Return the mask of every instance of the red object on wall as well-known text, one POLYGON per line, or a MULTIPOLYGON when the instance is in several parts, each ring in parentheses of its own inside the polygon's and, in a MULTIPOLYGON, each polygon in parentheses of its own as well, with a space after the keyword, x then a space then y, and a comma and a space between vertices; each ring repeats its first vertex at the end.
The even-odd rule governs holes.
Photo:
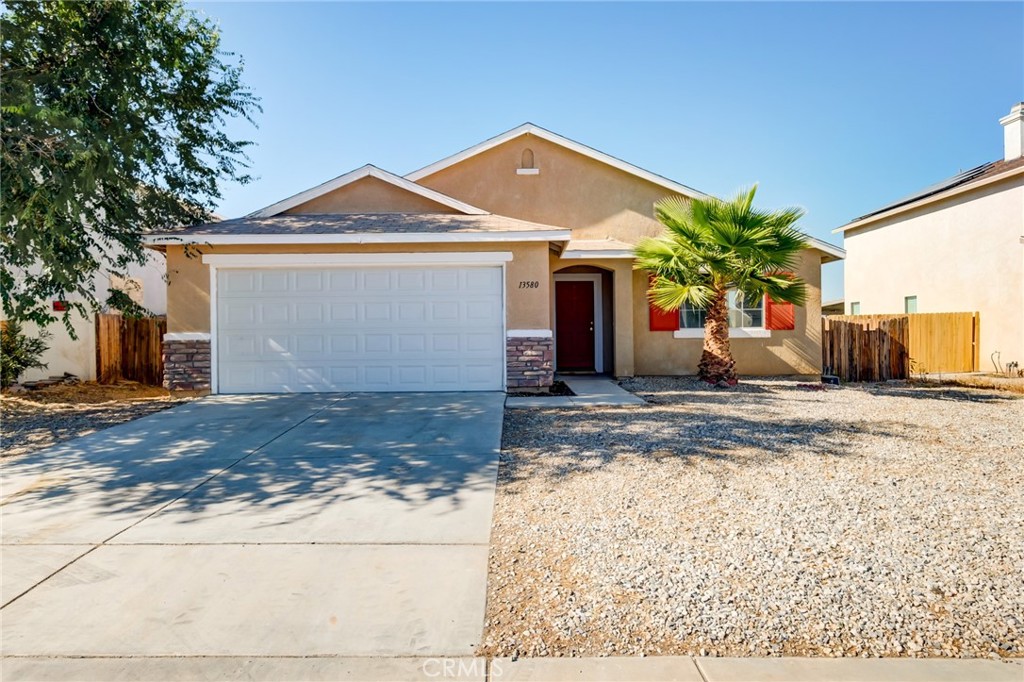
POLYGON ((765 328, 769 330, 795 330, 795 306, 790 303, 773 302, 770 297, 765 296, 765 328))
POLYGON ((57 300, 52 301, 52 307, 54 311, 62 312, 68 310, 66 301, 57 300))
MULTIPOLYGON (((666 311, 648 301, 649 307, 649 331, 675 331, 679 329, 679 310, 666 311)), ((649 282, 653 280, 652 276, 649 280, 649 282)))

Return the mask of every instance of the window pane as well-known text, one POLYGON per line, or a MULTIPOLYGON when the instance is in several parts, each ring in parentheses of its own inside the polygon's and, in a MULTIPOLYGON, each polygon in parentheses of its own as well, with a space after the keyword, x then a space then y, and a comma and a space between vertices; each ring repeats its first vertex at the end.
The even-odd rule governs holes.
POLYGON ((680 324, 681 328, 704 328, 705 315, 703 310, 694 308, 687 304, 683 305, 680 310, 680 324))
MULTIPOLYGON (((764 327, 763 299, 759 298, 752 302, 746 302, 742 293, 737 290, 731 290, 727 292, 728 322, 731 328, 751 327, 756 328, 764 327)), ((706 321, 706 310, 696 308, 686 303, 680 308, 680 327, 686 329, 703 328, 706 321)))
POLYGON ((860 302, 851 302, 850 307, 850 315, 859 315, 861 310, 861 306, 860 302))
POLYGON ((917 296, 909 296, 905 298, 905 313, 917 313, 917 296))

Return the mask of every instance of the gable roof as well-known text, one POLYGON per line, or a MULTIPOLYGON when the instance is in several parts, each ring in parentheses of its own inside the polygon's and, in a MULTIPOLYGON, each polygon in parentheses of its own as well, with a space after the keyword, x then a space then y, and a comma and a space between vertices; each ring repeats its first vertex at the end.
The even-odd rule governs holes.
POLYGON ((518 137, 530 134, 635 176, 679 194, 693 198, 703 198, 708 195, 689 187, 562 136, 528 122, 406 175, 407 180, 417 181, 518 137))
POLYGON ((370 164, 337 177, 310 189, 248 214, 248 218, 265 218, 274 216, 345 186, 367 177, 372 177, 468 215, 487 215, 488 212, 379 168, 370 164))
POLYGON ((403 213, 363 213, 359 214, 293 214, 258 217, 251 216, 194 226, 176 228, 146 236, 146 245, 153 247, 188 243, 207 244, 349 243, 426 243, 472 241, 567 241, 571 235, 571 230, 492 214, 478 215, 403 213))
POLYGON ((837 228, 832 232, 843 232, 864 226, 882 217, 899 213, 901 209, 915 207, 975 188, 1001 179, 1024 172, 1024 157, 1009 161, 1003 160, 986 163, 946 179, 854 219, 844 226, 837 228))

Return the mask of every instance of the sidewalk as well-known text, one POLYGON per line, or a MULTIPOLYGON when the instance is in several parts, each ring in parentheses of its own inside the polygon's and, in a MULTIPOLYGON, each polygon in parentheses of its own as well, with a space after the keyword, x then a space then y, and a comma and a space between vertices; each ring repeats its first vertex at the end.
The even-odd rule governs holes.
POLYGON ((508 408, 553 408, 599 406, 625 406, 646 404, 644 400, 618 386, 614 380, 603 376, 557 376, 556 379, 564 382, 576 395, 570 396, 507 397, 505 405, 508 408))
POLYGON ((173 682, 208 680, 303 680, 307 682, 408 682, 416 680, 444 680, 466 682, 1015 682, 1024 681, 1024 665, 1019 662, 979 659, 737 658, 680 657, 491 659, 464 657, 406 658, 312 657, 249 657, 14 658, 4 658, 0 677, 5 680, 147 680, 173 682))
POLYGON ((520 682, 627 682, 938 682, 1021 682, 1024 678, 1024 667, 1021 663, 979 659, 882 659, 766 658, 648 657, 644 658, 535 659, 495 659, 490 662, 487 681, 520 682))

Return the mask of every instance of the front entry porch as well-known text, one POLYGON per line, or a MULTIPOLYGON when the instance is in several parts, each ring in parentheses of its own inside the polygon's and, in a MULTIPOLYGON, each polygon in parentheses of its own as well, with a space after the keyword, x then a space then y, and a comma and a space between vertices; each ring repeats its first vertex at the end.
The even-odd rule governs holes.
POLYGON ((567 374, 600 374, 613 371, 614 363, 614 315, 612 297, 614 286, 614 273, 594 266, 574 266, 557 271, 553 276, 553 298, 555 370, 567 374))

